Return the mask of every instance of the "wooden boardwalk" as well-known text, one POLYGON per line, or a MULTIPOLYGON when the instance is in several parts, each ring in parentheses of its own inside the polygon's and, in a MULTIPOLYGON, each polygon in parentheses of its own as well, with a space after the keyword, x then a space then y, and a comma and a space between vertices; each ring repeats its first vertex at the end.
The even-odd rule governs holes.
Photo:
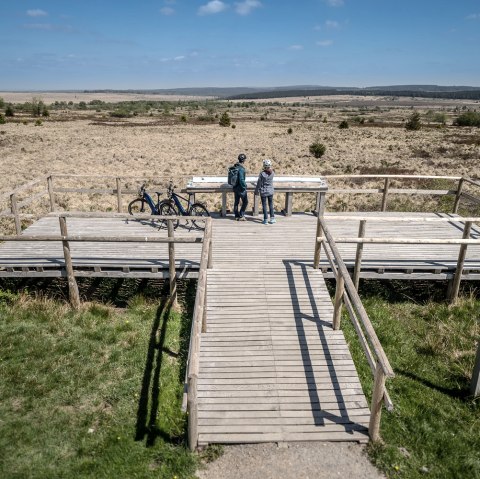
MULTIPOLYGON (((308 440, 367 441, 369 409, 342 332, 332 330, 333 306, 324 281, 330 272, 323 252, 320 271, 312 269, 317 219, 311 215, 295 215, 289 218, 279 217, 276 225, 262 225, 258 219, 241 222, 217 218, 213 222, 213 268, 207 271, 207 331, 201 337, 198 389, 198 444, 308 440)), ((72 260, 76 276, 135 277, 166 277, 168 273, 168 245, 156 243, 79 243, 71 242, 72 260)), ((453 274, 458 255, 459 245, 380 245, 366 244, 364 248, 362 276, 448 278, 453 274)), ((0 245, 0 276, 65 276, 65 268, 61 242, 7 242, 0 245)), ((462 238, 462 223, 381 223, 377 217, 399 215, 392 213, 375 213, 367 223, 366 236, 402 236, 408 238, 462 238)), ((69 235, 167 235, 147 221, 121 220, 117 218, 67 218, 69 235)), ((184 243, 175 245, 176 265, 178 277, 194 277, 198 272, 201 244, 184 243)), ((357 237, 358 220, 336 221, 325 216, 334 237, 357 237)), ((27 235, 59 234, 58 218, 49 215, 29 227, 27 235)), ((480 246, 472 245, 468 248, 465 269, 470 279, 480 279, 480 246)), ((356 244, 340 244, 339 248, 346 264, 353 268, 356 244)), ((202 232, 180 226, 174 236, 198 235, 202 232)), ((473 227, 470 238, 480 238, 479 227, 473 227)), ((433 218, 437 215, 416 214, 433 218)))

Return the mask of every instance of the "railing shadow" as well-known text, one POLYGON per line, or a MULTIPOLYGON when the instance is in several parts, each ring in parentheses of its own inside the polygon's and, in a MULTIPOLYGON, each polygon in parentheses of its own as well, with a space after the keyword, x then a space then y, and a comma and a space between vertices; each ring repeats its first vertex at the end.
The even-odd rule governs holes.
POLYGON ((174 438, 162 431, 156 426, 156 422, 159 406, 160 380, 160 376, 162 365, 163 352, 167 329, 168 320, 172 304, 169 297, 164 297, 161 301, 152 325, 146 358, 146 362, 144 372, 137 413, 135 440, 140 441, 146 438, 146 447, 154 445, 156 438, 160 436, 168 442, 174 442, 174 438))
POLYGON ((318 426, 325 425, 325 418, 334 423, 345 425, 346 432, 353 432, 354 427, 350 428, 347 423, 349 418, 344 397, 341 390, 339 380, 333 364, 332 354, 325 331, 332 329, 332 322, 321 319, 321 314, 318 308, 312 285, 307 271, 312 268, 304 263, 291 260, 284 260, 283 262, 286 270, 290 294, 294 313, 294 317, 303 365, 314 422, 318 426), (309 321, 316 325, 318 334, 317 340, 321 346, 332 387, 339 411, 337 415, 322 410, 322 402, 318 394, 315 371, 319 369, 314 367, 307 340, 308 334, 304 326, 304 321, 309 321), (312 312, 312 316, 302 312, 294 276, 294 267, 301 269, 301 277, 304 282, 312 312), (331 362, 330 366, 327 362, 331 362))

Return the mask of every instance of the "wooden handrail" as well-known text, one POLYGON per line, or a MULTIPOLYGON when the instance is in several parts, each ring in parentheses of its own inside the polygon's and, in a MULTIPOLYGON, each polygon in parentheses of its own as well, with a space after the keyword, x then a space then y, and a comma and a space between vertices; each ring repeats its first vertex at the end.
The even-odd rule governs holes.
POLYGON ((360 298, 351 279, 345 264, 326 223, 325 219, 319 216, 318 219, 322 227, 323 232, 337 263, 337 267, 345 282, 345 289, 352 301, 353 305, 358 312, 361 321, 365 329, 368 338, 372 346, 376 356, 382 367, 385 375, 389 377, 393 377, 394 373, 380 343, 373 327, 364 308, 360 298))
MULTIPOLYGON (((203 236, 187 237, 167 237, 134 235, 130 236, 105 236, 71 235, 63 236, 65 235, 0 235, 0 241, 16 241, 35 242, 39 241, 52 242, 64 241, 75 242, 95 242, 142 243, 201 243, 205 240, 203 236)), ((59 218, 64 219, 64 217, 59 218)), ((166 220, 170 221, 174 220, 166 220)))
MULTIPOLYGON (((388 408, 393 407, 385 387, 385 381, 387 377, 394 377, 394 372, 382 347, 349 274, 345 264, 323 217, 319 215, 317 220, 323 233, 322 241, 337 282, 335 297, 333 324, 333 329, 339 329, 341 313, 341 299, 345 300, 350 317, 371 369, 375 366, 374 375, 374 389, 372 397, 369 433, 372 440, 377 441, 380 437, 379 432, 381 413, 381 403, 385 401, 388 408), (325 243, 331 247, 329 251, 325 243)), ((314 258, 317 262, 317 251, 314 258)), ((318 236, 315 241, 318 245, 318 236)))
POLYGON ((480 222, 480 217, 462 217, 458 216, 452 217, 435 217, 403 216, 380 216, 354 215, 356 216, 345 215, 327 214, 325 219, 329 220, 334 219, 340 221, 359 221, 366 220, 364 221, 387 222, 440 222, 463 223, 467 221, 476 222, 480 222))
POLYGON ((202 331, 206 326, 207 272, 209 265, 209 258, 211 254, 212 225, 211 218, 208 218, 205 228, 200 264, 193 317, 191 330, 188 360, 186 374, 186 392, 185 396, 188 416, 188 442, 190 450, 195 450, 198 444, 198 403, 197 390, 199 370, 199 363, 200 341, 202 331))

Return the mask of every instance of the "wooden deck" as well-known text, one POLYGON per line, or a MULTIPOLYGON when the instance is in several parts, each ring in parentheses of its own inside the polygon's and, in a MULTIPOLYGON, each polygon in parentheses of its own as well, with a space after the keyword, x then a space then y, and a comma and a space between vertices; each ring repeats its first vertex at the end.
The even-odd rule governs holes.
MULTIPOLYGON (((367 441, 369 409, 342 332, 332 330, 333 307, 323 278, 330 275, 324 252, 320 271, 312 268, 317 219, 312 215, 300 214, 287 218, 279 217, 276 225, 262 225, 259 218, 237 223, 230 218, 216 218, 213 223, 213 268, 207 271, 207 332, 201 335, 200 370, 198 382, 198 444, 309 440, 367 441)), ((164 277, 168 275, 168 245, 155 243, 70 243, 76 276, 164 277)), ((452 276, 458 257, 459 245, 383 245, 365 244, 363 252, 363 277, 389 277, 445 279, 452 276)), ((65 269, 61 242, 7 242, 0 245, 0 276, 65 276, 65 269)), ((366 236, 421 238, 462 238, 462 223, 381 223, 377 217, 399 215, 392 213, 375 213, 367 223, 366 236)), ((69 235, 168 235, 148 221, 128 221, 112 218, 67 218, 69 235)), ((178 277, 196 277, 202 244, 183 243, 174 245, 178 277)), ((466 279, 480 279, 480 246, 470 245, 465 265, 466 279)), ((59 234, 58 218, 49 215, 29 227, 27 235, 59 234)), ((329 220, 326 215, 333 236, 357 237, 358 220, 345 221, 329 220)), ((354 267, 356 244, 340 244, 339 248, 347 266, 354 267)), ((199 235, 199 231, 179 226, 175 236, 199 235)), ((480 238, 480 230, 474 227, 470 238, 480 238)), ((437 215, 416 214, 432 218, 437 215)))

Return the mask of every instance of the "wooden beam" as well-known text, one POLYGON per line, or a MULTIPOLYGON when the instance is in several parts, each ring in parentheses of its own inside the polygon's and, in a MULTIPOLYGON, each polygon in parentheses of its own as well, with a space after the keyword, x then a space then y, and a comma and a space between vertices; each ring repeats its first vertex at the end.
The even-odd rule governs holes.
MULTIPOLYGON (((356 290, 358 291, 362 259, 363 251, 363 243, 358 243, 357 246, 355 262, 353 280, 354 285, 356 290)), ((363 238, 365 236, 366 220, 360 220, 359 226, 359 230, 358 234, 359 238, 363 238)))
POLYGON ((476 359, 472 376, 471 387, 471 392, 474 397, 480 396, 480 341, 479 341, 477 349, 476 359))
POLYGON ((47 179, 47 186, 49 198, 50 206, 50 211, 53 212, 55 211, 55 196, 53 180, 53 175, 49 175, 47 179))
POLYGON ((285 205, 284 212, 287 217, 292 215, 293 199, 293 192, 286 192, 285 195, 285 205))
POLYGON ((20 219, 18 213, 18 211, 17 198, 15 193, 14 193, 10 195, 11 211, 14 217, 15 226, 16 234, 19 235, 21 234, 21 226, 20 219))
POLYGON ((118 213, 121 213, 122 211, 122 199, 121 182, 121 178, 116 177, 116 183, 117 203, 117 209, 118 213))
POLYGON ((336 281, 335 300, 334 304, 333 323, 333 330, 341 330, 341 317, 343 297, 345 290, 345 282, 343 277, 340 273, 337 277, 336 281))
POLYGON ((168 236, 171 241, 168 248, 169 254, 169 275, 170 293, 171 303, 173 308, 176 309, 178 305, 177 298, 177 285, 176 276, 175 253, 175 245, 173 241, 175 240, 174 235, 174 229, 173 220, 168 219, 167 222, 168 236))
MULTIPOLYGON (((451 291, 450 302, 453 303, 457 301, 460 286, 467 249, 468 245, 466 244, 461 244, 458 257, 457 264, 454 277, 451 291)), ((467 242, 470 235, 472 223, 468 221, 465 224, 463 234, 463 240, 467 242)), ((480 242, 480 240, 477 241, 480 242)))
POLYGON ((464 183, 464 178, 461 178, 459 181, 454 204, 452 213, 455 214, 457 214, 460 201, 462 194, 463 187, 464 183))
MULTIPOLYGON (((65 267, 67 274, 69 290, 69 294, 70 302, 73 308, 78 309, 80 306, 80 299, 78 287, 74 274, 73 266, 69 242, 65 240, 62 241, 65 263, 65 267)), ((63 237, 68 237, 66 221, 64 217, 59 217, 60 229, 61 233, 63 237)))
POLYGON ((369 426, 369 434, 372 441, 378 441, 380 438, 380 427, 382 404, 384 396, 385 386, 385 380, 386 378, 383 369, 380 364, 377 364, 375 373, 374 386, 371 405, 371 412, 369 426))
POLYGON ((390 178, 386 177, 385 180, 383 192, 382 201, 381 211, 384 212, 386 211, 387 201, 388 192, 390 183, 390 178))

